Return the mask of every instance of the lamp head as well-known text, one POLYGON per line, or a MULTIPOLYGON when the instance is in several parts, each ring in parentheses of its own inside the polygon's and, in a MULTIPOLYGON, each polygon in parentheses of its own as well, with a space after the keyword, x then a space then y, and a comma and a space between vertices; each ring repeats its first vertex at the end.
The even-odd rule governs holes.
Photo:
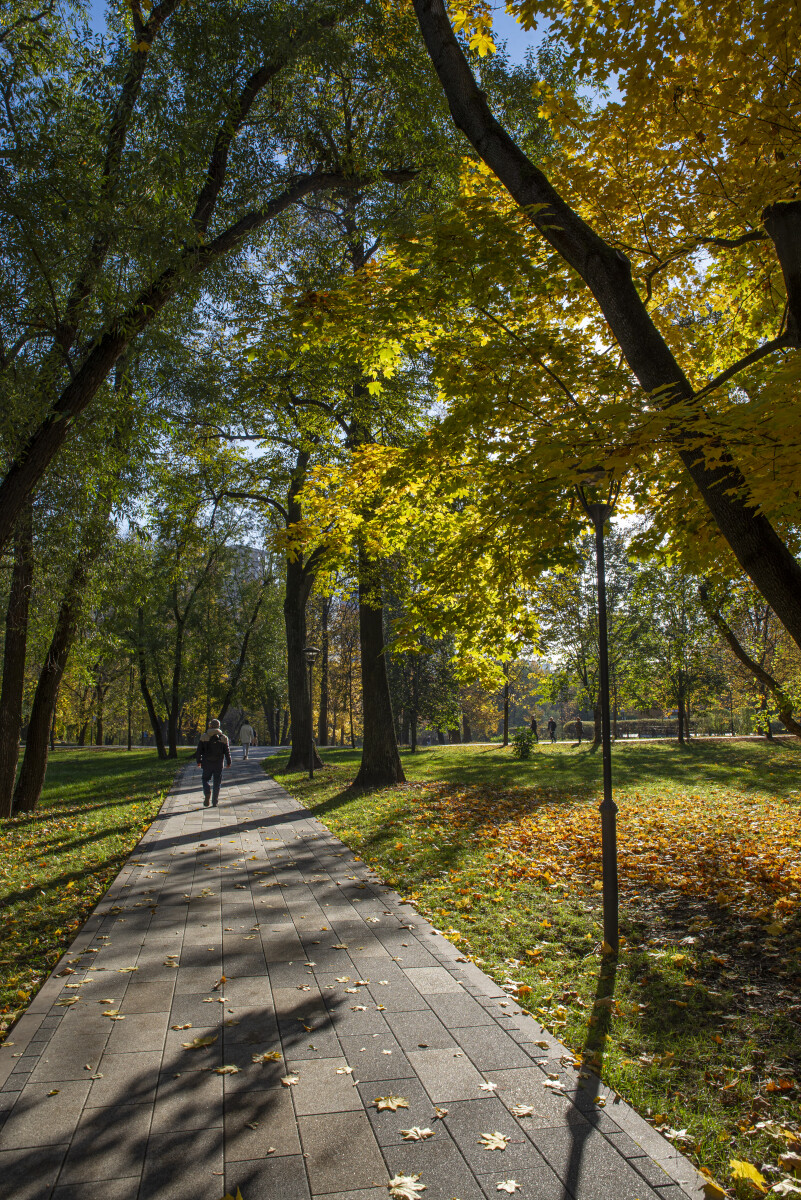
POLYGON ((313 665, 320 652, 319 648, 312 645, 309 645, 304 648, 304 656, 306 661, 310 666, 313 665))

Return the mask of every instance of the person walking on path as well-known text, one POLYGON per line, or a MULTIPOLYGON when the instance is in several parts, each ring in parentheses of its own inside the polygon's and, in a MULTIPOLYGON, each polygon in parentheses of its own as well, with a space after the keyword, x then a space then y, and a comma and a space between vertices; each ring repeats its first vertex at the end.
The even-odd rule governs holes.
POLYGON ((548 719, 547 730, 550 742, 555 744, 556 740, 556 723, 553 717, 548 719))
POLYGON ((249 749, 252 744, 255 744, 256 738, 255 729, 246 721, 240 728, 240 741, 243 748, 243 758, 247 761, 249 754, 249 749))
POLYGON ((223 766, 231 767, 231 757, 228 739, 221 729, 219 720, 213 718, 209 723, 207 730, 201 735, 196 752, 196 763, 202 770, 202 785, 204 797, 204 807, 218 805, 219 794, 221 785, 223 766))
POLYGON ((536 716, 532 716, 530 726, 530 731, 533 736, 535 742, 539 743, 538 730, 538 725, 537 721, 536 716))
POLYGON ((578 741, 578 745, 581 745, 583 732, 583 724, 580 717, 577 717, 576 722, 576 728, 578 741))

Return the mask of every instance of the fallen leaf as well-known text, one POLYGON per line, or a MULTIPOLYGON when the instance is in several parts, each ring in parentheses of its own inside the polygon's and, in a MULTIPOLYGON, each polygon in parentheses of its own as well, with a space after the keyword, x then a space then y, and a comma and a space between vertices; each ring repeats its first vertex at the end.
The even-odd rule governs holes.
POLYGON ((336 978, 336 982, 343 983, 350 982, 350 976, 341 976, 336 978))
POLYGON ((544 1040, 538 1040, 533 1043, 541 1048, 545 1049, 549 1049, 550 1047, 549 1043, 544 1040))
POLYGON ((231 1075, 240 1072, 240 1068, 235 1065, 226 1065, 214 1069, 214 1073, 222 1075, 231 1075))
POLYGON ((217 990, 227 981, 227 977, 223 974, 218 981, 213 984, 212 990, 217 990))
POLYGON ((519 1190, 521 1185, 514 1179, 508 1180, 497 1182, 496 1189, 498 1191, 502 1191, 511 1194, 519 1190))
POLYGON ((351 1005, 351 1011, 366 1011, 368 1006, 363 1005, 351 1005))
POLYGON ((726 1194, 725 1189, 713 1179, 708 1178, 704 1180, 703 1188, 705 1200, 725 1200, 726 1194))
POLYGON ((198 1049, 210 1046, 218 1040, 218 1035, 197 1036, 192 1042, 182 1043, 182 1047, 189 1049, 198 1049))
POLYGON ((488 1150, 505 1150, 509 1140, 508 1136, 503 1134, 498 1131, 481 1134, 478 1140, 483 1147, 488 1150))
POLYGON ((520 1103, 512 1106, 510 1110, 513 1116, 520 1118, 532 1115, 534 1111, 533 1106, 520 1103))
POLYGON ((543 1086, 548 1089, 552 1090, 556 1092, 564 1093, 564 1086, 560 1081, 547 1079, 543 1081, 543 1086))
POLYGON ((767 1190, 765 1187, 766 1179, 758 1170, 755 1166, 747 1162, 738 1160, 730 1160, 730 1166, 732 1173, 732 1177, 736 1180, 744 1180, 751 1184, 755 1189, 764 1194, 767 1190))
POLYGON ((498 1085, 495 1083, 487 1081, 479 1085, 480 1089, 491 1093, 492 1092, 497 1089, 498 1085))
POLYGON ((288 1087, 298 1084, 300 1076, 293 1074, 289 1074, 289 1075, 282 1077, 280 1081, 283 1086, 288 1087))
POLYGON ((784 1170, 799 1175, 801 1167, 801 1155, 794 1152, 787 1152, 779 1156, 779 1164, 784 1170))
POLYGON ((390 1179, 388 1186, 390 1196, 395 1200, 418 1200, 420 1193, 426 1189, 426 1185, 419 1182, 420 1176, 416 1174, 411 1176, 397 1175, 390 1179))
POLYGON ((183 1024, 179 1024, 173 1025, 172 1024, 171 1029, 176 1030, 184 1030, 192 1027, 191 1023, 187 1023, 183 1024))
POLYGON ((442 1119, 448 1115, 448 1110, 437 1106, 435 1106, 435 1119, 442 1119))
POLYGON ((341 1067, 336 1069, 336 1074, 349 1074, 353 1072, 353 1068, 349 1066, 344 1066, 346 1067, 341 1067))
POLYGON ((434 1131, 429 1128, 422 1128, 415 1126, 408 1129, 401 1129, 400 1132, 404 1140, 415 1141, 424 1140, 434 1136, 434 1131))
POLYGON ((394 1112, 399 1108, 408 1108, 409 1104, 408 1100, 402 1097, 390 1095, 375 1098, 374 1102, 378 1111, 388 1110, 394 1112))
POLYGON ((47 1093, 47 1096, 50 1097, 57 1095, 60 1091, 60 1089, 53 1089, 47 1093))
POLYGON ((771 1194, 777 1194, 781 1196, 796 1195, 801 1195, 801 1187, 788 1180, 785 1180, 773 1185, 771 1189, 771 1194))
POLYGON ((258 1064, 262 1064, 266 1062, 277 1062, 282 1060, 282 1053, 277 1050, 261 1053, 256 1053, 252 1055, 252 1062, 258 1064))

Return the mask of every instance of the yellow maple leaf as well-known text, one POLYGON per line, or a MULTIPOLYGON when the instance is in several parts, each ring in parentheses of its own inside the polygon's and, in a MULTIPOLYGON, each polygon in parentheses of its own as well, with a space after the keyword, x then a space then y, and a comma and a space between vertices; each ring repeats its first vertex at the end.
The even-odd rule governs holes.
POLYGON ((732 1171, 732 1175, 735 1180, 743 1180, 748 1182, 760 1192, 764 1194, 767 1190, 765 1186, 766 1180, 756 1167, 747 1162, 736 1160, 730 1160, 730 1167, 732 1171))

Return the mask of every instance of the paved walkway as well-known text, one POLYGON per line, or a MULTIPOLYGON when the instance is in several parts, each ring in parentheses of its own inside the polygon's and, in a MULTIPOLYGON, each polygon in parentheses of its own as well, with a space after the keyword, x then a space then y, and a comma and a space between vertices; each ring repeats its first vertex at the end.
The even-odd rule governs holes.
POLYGON ((583 1089, 564 1049, 373 874, 254 762, 236 759, 216 810, 202 808, 196 769, 188 767, 141 844, 0 1051, 0 1191, 19 1200, 214 1200, 240 1189, 243 1200, 370 1200, 385 1195, 391 1176, 419 1176, 417 1188, 400 1194, 427 1200, 478 1200, 516 1194, 523 1200, 679 1200, 700 1194, 699 1177, 687 1160, 635 1113, 590 1079, 583 1089), (374 1102, 389 1095, 404 1098, 395 1112, 374 1102), (481 1136, 498 1132, 504 1149, 487 1149, 481 1136), (401 1130, 434 1130, 422 1140, 405 1140, 401 1130), (530 1116, 513 1115, 520 1104, 531 1108, 530 1116))

